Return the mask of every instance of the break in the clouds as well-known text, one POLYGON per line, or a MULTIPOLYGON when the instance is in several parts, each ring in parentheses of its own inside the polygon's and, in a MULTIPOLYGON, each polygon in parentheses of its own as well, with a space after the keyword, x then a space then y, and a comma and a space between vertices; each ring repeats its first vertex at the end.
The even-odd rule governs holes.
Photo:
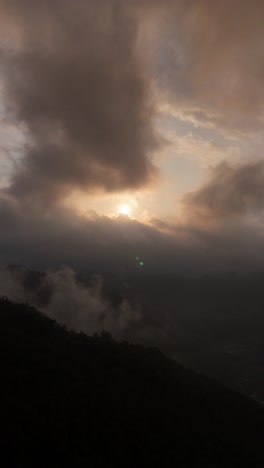
POLYGON ((1 53, 6 105, 14 119, 24 124, 28 137, 24 159, 19 169, 13 176, 10 191, 17 196, 52 201, 76 188, 92 192, 97 189, 108 191, 119 191, 141 187, 154 180, 158 172, 151 161, 151 153, 159 144, 152 125, 152 110, 144 68, 136 53, 137 27, 136 19, 121 2, 109 2, 54 0, 48 2, 27 0, 19 1, 0 1, 0 7, 3 29, 1 53))

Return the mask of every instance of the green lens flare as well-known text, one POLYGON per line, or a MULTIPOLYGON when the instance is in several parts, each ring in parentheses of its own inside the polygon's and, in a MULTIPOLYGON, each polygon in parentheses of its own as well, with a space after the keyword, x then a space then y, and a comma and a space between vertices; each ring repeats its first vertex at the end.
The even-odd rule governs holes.
POLYGON ((140 266, 144 266, 144 262, 142 260, 140 263, 140 266))

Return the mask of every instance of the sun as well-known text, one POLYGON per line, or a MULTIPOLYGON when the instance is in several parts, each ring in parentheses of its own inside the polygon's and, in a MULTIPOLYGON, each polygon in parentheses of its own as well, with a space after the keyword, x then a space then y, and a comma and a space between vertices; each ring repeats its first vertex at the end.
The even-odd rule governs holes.
POLYGON ((130 208, 129 205, 125 204, 124 204, 120 206, 119 209, 119 214, 125 215, 129 216, 130 212, 130 208))

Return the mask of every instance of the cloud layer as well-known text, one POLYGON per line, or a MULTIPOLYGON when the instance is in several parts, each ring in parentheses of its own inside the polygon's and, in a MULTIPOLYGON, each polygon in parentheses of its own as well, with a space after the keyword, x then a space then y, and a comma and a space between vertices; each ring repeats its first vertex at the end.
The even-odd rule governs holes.
POLYGON ((92 277, 93 281, 89 286, 85 285, 78 280, 77 276, 73 270, 66 268, 52 272, 48 272, 41 274, 34 273, 18 268, 0 268, 0 296, 8 297, 18 302, 27 302, 57 321, 65 325, 70 329, 86 332, 90 334, 106 331, 110 332, 117 337, 123 336, 131 328, 141 322, 142 319, 140 311, 129 304, 127 300, 121 298, 120 303, 114 307, 109 299, 104 297, 102 289, 102 278, 99 276, 92 277), (34 283, 34 287, 30 286, 30 281, 34 283))
MULTIPOLYGON (((239 0, 216 2, 209 0, 148 1, 112 0, 98 3, 94 0, 54 0, 36 2, 32 0, 0 0, 1 78, 0 86, 5 105, 5 118, 24 129, 23 156, 15 166, 10 183, 0 194, 0 239, 1 261, 57 268, 68 265, 75 269, 94 271, 134 271, 136 257, 141 255, 145 262, 144 270, 155 273, 174 271, 195 271, 222 268, 260 268, 263 258, 258 252, 263 244, 262 233, 263 187, 264 173, 261 153, 253 162, 249 153, 244 164, 221 163, 212 170, 206 183, 183 198, 183 218, 173 222, 149 217, 148 225, 132 220, 112 219, 92 213, 81 216, 59 204, 74 191, 84 191, 91 196, 99 191, 112 192, 131 191, 146 187, 156 179, 159 171, 151 159, 161 145, 152 121, 158 112, 156 105, 204 130, 202 141, 190 134, 174 140, 182 154, 198 151, 201 161, 204 153, 211 151, 218 163, 225 151, 225 138, 211 142, 206 132, 213 128, 225 130, 234 140, 243 134, 259 133, 262 127, 264 103, 262 80, 264 67, 263 54, 263 30, 264 8, 260 1, 239 0)), ((230 159, 237 151, 236 144, 230 153, 230 159)), ((171 197, 169 203, 176 206, 176 201, 171 197)))
POLYGON ((160 88, 169 100, 170 104, 179 113, 185 114, 186 118, 205 124, 227 129, 232 132, 244 132, 260 130, 263 121, 264 99, 262 82, 264 66, 263 51, 264 32, 262 27, 264 16, 264 4, 256 0, 251 1, 243 0, 224 0, 220 2, 213 2, 209 0, 190 0, 186 2, 162 2, 161 7, 164 11, 161 47, 157 62, 160 88))
POLYGON ((225 162, 218 165, 212 170, 208 181, 198 190, 188 194, 184 197, 183 202, 185 209, 194 215, 204 218, 214 218, 219 219, 236 218, 245 215, 254 215, 262 213, 264 208, 264 161, 260 160, 249 163, 232 166, 225 162))
POLYGON ((103 2, 99 5, 92 0, 37 2, 26 0, 22 2, 1 0, 0 9, 5 36, 4 47, 2 51, 2 69, 4 73, 7 105, 14 118, 25 125, 29 141, 25 149, 25 157, 19 171, 15 173, 10 190, 19 197, 41 199, 47 202, 63 196, 75 188, 91 192, 95 190, 116 191, 140 188, 155 178, 157 171, 150 159, 151 151, 158 146, 152 125, 152 111, 149 98, 148 87, 142 64, 136 54, 137 24, 132 14, 118 2, 103 2))

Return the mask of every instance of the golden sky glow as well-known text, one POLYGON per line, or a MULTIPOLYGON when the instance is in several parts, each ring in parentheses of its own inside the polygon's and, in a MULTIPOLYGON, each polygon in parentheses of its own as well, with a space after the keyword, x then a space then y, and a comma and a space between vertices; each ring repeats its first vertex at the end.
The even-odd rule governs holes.
POLYGON ((119 214, 128 215, 130 215, 130 209, 129 205, 125 204, 122 204, 119 208, 119 214))

